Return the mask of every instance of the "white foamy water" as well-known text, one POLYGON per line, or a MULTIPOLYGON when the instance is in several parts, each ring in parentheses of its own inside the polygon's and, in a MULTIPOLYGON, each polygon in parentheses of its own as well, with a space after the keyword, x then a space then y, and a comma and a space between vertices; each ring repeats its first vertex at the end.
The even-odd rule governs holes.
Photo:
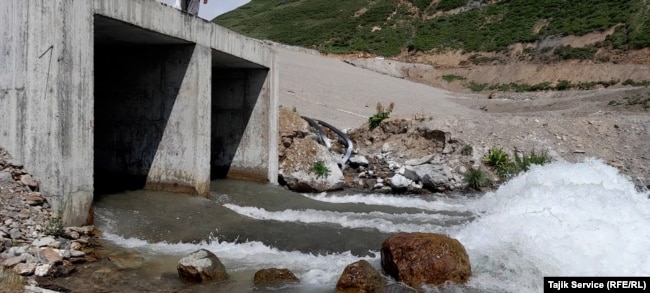
POLYGON ((462 228, 454 237, 464 244, 469 253, 474 275, 470 284, 476 287, 515 292, 542 292, 542 276, 637 276, 650 274, 650 201, 647 194, 637 192, 632 183, 613 168, 599 161, 590 159, 578 164, 559 162, 536 168, 510 181, 496 191, 470 203, 481 214, 478 220, 462 228))
MULTIPOLYGON (((337 203, 359 203, 397 207, 411 207, 429 211, 471 212, 478 216, 473 222, 446 227, 445 231, 465 245, 471 260, 473 275, 468 285, 472 288, 488 292, 542 292, 543 276, 629 276, 650 275, 650 200, 647 193, 637 192, 632 183, 613 168, 596 159, 576 164, 560 162, 534 167, 528 172, 513 179, 495 191, 478 198, 456 198, 437 200, 385 195, 348 195, 344 196, 304 195, 315 200, 337 203)), ((348 253, 317 255, 292 251, 282 251, 259 242, 234 243, 218 242, 191 244, 150 243, 135 239, 125 239, 109 233, 104 237, 121 245, 163 254, 182 255, 203 247, 216 253, 228 268, 239 270, 250 270, 266 267, 286 267, 295 272, 305 285, 305 292, 310 292, 310 288, 333 288, 345 266, 362 258, 348 253)), ((433 213, 397 213, 375 212, 361 213, 326 211, 313 209, 270 211, 259 207, 224 204, 229 209, 250 218, 283 222, 324 223, 337 225, 344 229, 362 229, 373 228, 383 232, 441 231, 440 221, 451 219, 455 216, 433 213)), ((377 252, 374 258, 365 258, 378 268, 379 257, 377 252)))
POLYGON ((282 251, 255 241, 240 243, 221 242, 217 241, 195 243, 169 243, 163 242, 153 243, 133 238, 126 239, 120 236, 110 233, 105 233, 104 238, 121 246, 139 250, 147 254, 159 254, 183 256, 199 249, 206 249, 216 254, 229 271, 248 270, 255 271, 267 267, 290 268, 301 280, 302 285, 314 287, 325 287, 332 288, 337 281, 346 265, 364 259, 379 269, 379 253, 375 252, 376 257, 359 257, 348 252, 335 254, 321 255, 308 254, 295 251, 282 251))
POLYGON ((405 196, 396 196, 381 194, 362 194, 335 196, 331 196, 324 193, 318 194, 301 194, 304 196, 311 199, 323 202, 334 203, 354 203, 368 205, 373 205, 390 206, 400 208, 414 208, 431 211, 467 211, 464 201, 457 199, 437 197, 431 200, 427 200, 422 198, 405 196))
POLYGON ((360 229, 375 229, 380 232, 386 233, 409 232, 423 232, 440 231, 446 228, 438 222, 442 220, 451 220, 455 219, 462 220, 466 218, 465 216, 460 217, 437 214, 415 213, 408 213, 392 214, 381 212, 360 213, 346 212, 321 211, 312 209, 300 210, 286 210, 274 212, 268 211, 262 208, 252 207, 248 206, 244 207, 232 204, 225 204, 224 206, 242 215, 260 220, 273 220, 283 222, 297 222, 309 224, 318 223, 325 223, 334 224, 344 228, 360 229))

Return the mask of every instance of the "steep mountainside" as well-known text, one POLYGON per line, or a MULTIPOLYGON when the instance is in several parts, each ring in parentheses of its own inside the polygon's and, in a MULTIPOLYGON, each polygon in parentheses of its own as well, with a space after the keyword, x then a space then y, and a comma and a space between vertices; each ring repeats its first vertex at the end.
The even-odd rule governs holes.
POLYGON ((384 56, 392 60, 433 65, 435 70, 416 69, 405 73, 405 77, 426 83, 451 89, 467 88, 476 91, 520 91, 573 88, 578 89, 627 85, 648 85, 650 78, 650 0, 571 0, 491 0, 355 0, 341 1, 319 0, 253 0, 248 4, 215 19, 216 23, 251 37, 314 49, 343 58, 384 56), (566 69, 566 73, 558 73, 558 68, 566 69))

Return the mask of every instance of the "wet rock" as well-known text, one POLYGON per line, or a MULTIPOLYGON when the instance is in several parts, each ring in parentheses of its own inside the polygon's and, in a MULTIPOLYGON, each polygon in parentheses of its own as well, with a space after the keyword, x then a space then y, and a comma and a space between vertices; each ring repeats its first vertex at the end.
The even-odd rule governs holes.
POLYGON ((381 249, 381 263, 383 270, 397 280, 415 288, 419 288, 423 285, 441 285, 448 281, 459 283, 466 283, 471 275, 471 270, 469 258, 462 244, 455 239, 440 234, 430 233, 398 233, 390 237, 383 242, 381 249))
MULTIPOLYGON (((136 269, 141 267, 144 262, 144 258, 138 253, 119 252, 112 254, 107 258, 116 265, 120 269, 136 269)), ((69 257, 67 258, 72 257, 72 252, 67 250, 69 257)))
POLYGON ((336 292, 339 293, 366 292, 377 292, 383 288, 386 284, 385 278, 369 263, 365 260, 361 260, 346 266, 336 285, 336 292))
POLYGON ((301 281, 291 271, 285 268, 280 269, 278 268, 269 268, 265 269, 262 269, 256 272, 254 276, 254 285, 261 287, 281 287, 287 285, 299 283, 301 281))
POLYGON ((219 281, 225 280, 229 278, 224 266, 216 255, 209 251, 204 249, 200 249, 182 258, 177 265, 177 270, 180 277, 186 280, 194 282, 219 281))
POLYGON ((53 276, 58 278, 63 277, 67 277, 71 275, 76 272, 76 267, 69 265, 57 265, 52 272, 53 276))

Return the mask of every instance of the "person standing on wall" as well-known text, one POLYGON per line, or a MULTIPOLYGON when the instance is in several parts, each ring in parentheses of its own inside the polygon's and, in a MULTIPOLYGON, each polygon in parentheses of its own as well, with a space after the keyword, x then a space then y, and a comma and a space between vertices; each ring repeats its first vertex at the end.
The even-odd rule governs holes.
MULTIPOLYGON (((192 15, 198 15, 200 4, 199 2, 202 0, 180 0, 180 5, 182 10, 187 12, 192 15)), ((207 4, 207 0, 203 0, 203 4, 207 4)))

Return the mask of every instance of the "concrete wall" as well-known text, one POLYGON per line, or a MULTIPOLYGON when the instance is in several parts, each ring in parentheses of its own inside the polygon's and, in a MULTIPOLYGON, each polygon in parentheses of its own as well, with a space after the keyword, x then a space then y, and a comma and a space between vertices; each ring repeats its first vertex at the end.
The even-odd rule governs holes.
POLYGON ((86 222, 93 197, 93 167, 108 173, 122 169, 124 175, 146 176, 146 186, 150 188, 208 194, 210 173, 210 155, 225 149, 230 158, 216 161, 230 176, 263 178, 275 184, 277 178, 277 77, 275 53, 261 42, 247 38, 153 0, 99 0, 89 1, 67 0, 9 0, 0 5, 0 69, 0 117, 0 143, 42 181, 40 186, 68 226, 86 222), (105 51, 111 45, 134 48, 133 55, 123 51, 115 56, 105 51), (213 92, 211 79, 214 71, 225 77, 215 84, 217 91, 213 92), (220 117, 227 114, 234 116, 229 128, 220 117), (225 133, 209 130, 215 122, 225 133), (129 68, 125 60, 139 64, 129 68), (222 143, 211 145, 215 138, 220 138, 222 143), (96 89, 94 72, 100 78, 96 89), (154 46, 155 53, 145 53, 154 46), (233 85, 223 84, 228 80, 234 81, 233 85))
POLYGON ((93 2, 58 0, 39 1, 13 0, 1 2, 0 11, 0 96, 0 142, 14 158, 22 162, 40 181, 41 189, 47 193, 55 211, 59 211, 67 223, 84 223, 93 199, 92 146, 93 119, 92 115, 93 103, 93 2))

